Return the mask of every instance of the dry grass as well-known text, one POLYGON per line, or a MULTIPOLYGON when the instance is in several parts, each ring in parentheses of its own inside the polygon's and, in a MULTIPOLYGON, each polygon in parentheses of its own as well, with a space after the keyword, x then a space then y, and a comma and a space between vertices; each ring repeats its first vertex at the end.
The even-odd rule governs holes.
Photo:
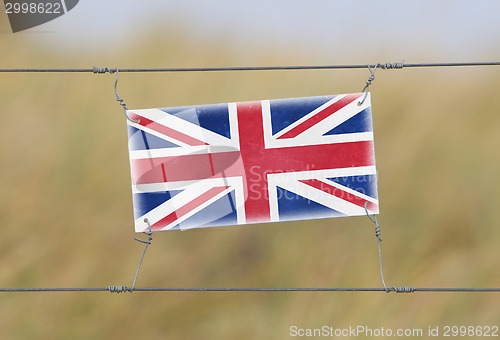
MULTIPOLYGON (((98 287, 130 283, 143 246, 134 241, 125 120, 113 96, 113 76, 84 74, 1 74, 0 177, 0 225, 4 228, 0 242, 0 287, 98 287)), ((497 95, 498 69, 463 69, 380 71, 373 87, 373 105, 385 272, 388 285, 414 285, 420 287, 496 287, 500 282, 498 245, 500 236, 495 214, 500 203, 498 136, 500 99, 497 95)), ((0 294, 0 336, 4 339, 135 339, 139 338, 180 339, 271 339, 288 338, 290 325, 306 327, 363 325, 390 328, 425 328, 429 325, 493 325, 500 319, 498 294, 420 294, 407 295, 360 293, 138 293, 130 294, 86 293, 0 294)), ((138 286, 251 287, 380 287, 375 239, 371 222, 361 217, 156 234, 140 273, 138 286)), ((119 92, 131 108, 159 107, 246 100, 358 92, 367 77, 367 71, 306 71, 286 72, 159 74, 122 74, 119 92)), ((71 63, 23 38, 15 41, 3 33, 0 45, 10 47, 0 55, 1 67, 118 65, 122 66, 231 65, 236 59, 227 46, 203 47, 203 57, 185 38, 159 42, 154 36, 141 47, 125 48, 99 60, 86 56, 74 56, 71 63), (26 44, 31 44, 30 54, 23 52, 26 44), (166 57, 158 63, 158 54, 166 57)), ((279 56, 266 55, 253 64, 281 64, 279 56)))

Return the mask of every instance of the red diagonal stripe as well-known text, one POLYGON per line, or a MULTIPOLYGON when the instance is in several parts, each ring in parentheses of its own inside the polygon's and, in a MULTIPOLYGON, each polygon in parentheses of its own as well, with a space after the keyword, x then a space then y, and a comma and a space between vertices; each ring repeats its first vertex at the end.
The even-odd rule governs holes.
POLYGON ((179 141, 191 146, 208 145, 208 144, 195 138, 163 125, 151 120, 132 112, 128 112, 129 116, 133 121, 139 119, 138 124, 179 141))
MULTIPOLYGON (((348 192, 341 189, 319 180, 315 179, 309 179, 307 180, 298 180, 301 182, 317 189, 344 200, 361 207, 364 207, 366 200, 354 194, 348 192)), ((377 204, 370 202, 367 209, 377 211, 377 204)))
POLYGON ((276 139, 294 138, 305 131, 314 125, 325 119, 352 102, 362 96, 359 94, 350 94, 345 96, 341 99, 331 105, 330 105, 308 119, 293 128, 276 139))
MULTIPOLYGON (((197 208, 201 205, 213 198, 228 188, 230 186, 223 186, 219 187, 214 187, 210 189, 202 194, 198 196, 191 201, 165 217, 152 225, 152 230, 160 230, 165 227, 169 225, 190 212, 197 208)), ((148 231, 149 229, 147 228, 143 231, 148 231)))

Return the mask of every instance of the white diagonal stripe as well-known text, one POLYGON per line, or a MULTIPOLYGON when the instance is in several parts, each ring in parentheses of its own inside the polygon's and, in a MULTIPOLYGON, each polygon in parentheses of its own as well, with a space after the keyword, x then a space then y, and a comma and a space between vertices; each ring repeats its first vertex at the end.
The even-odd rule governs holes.
POLYGON ((345 122, 349 119, 360 113, 364 110, 370 107, 370 95, 368 94, 366 99, 360 107, 358 104, 359 100, 355 100, 337 111, 333 114, 327 117, 317 124, 313 125, 295 138, 307 139, 314 138, 320 138, 327 137, 330 135, 324 136, 324 134, 340 125, 345 122))
MULTIPOLYGON (((158 132, 147 127, 136 123, 131 122, 127 119, 127 124, 139 130, 145 131, 146 132, 154 136, 180 146, 184 147, 189 145, 185 143, 171 137, 158 132)), ((140 133, 135 131, 134 136, 136 133, 140 133)), ((129 138, 130 141, 133 138, 129 138)))
MULTIPOLYGON (((168 230, 216 201, 233 190, 235 190, 235 201, 233 204, 236 211, 238 224, 245 224, 244 199, 244 193, 242 181, 242 177, 228 177, 226 178, 212 178, 199 181, 183 181, 164 183, 157 183, 134 185, 132 187, 133 193, 142 193, 161 192, 175 190, 184 190, 162 204, 135 220, 136 232, 140 232, 144 231, 145 227, 144 219, 147 218, 152 225, 184 206, 202 194, 215 187, 226 186, 229 188, 218 194, 213 198, 208 200, 199 206, 183 216, 179 218, 170 225, 164 227, 160 230, 168 230)), ((181 224, 181 229, 195 228, 198 226, 193 226, 183 227, 181 224)), ((221 216, 217 217, 223 217, 226 213, 221 211, 221 216)))
POLYGON ((337 197, 298 181, 293 181, 295 182, 283 183, 279 186, 284 189, 292 192, 305 198, 313 201, 323 205, 329 208, 337 211, 348 216, 356 216, 365 214, 364 208, 337 197))
POLYGON ((307 145, 322 145, 340 143, 355 142, 368 141, 372 141, 374 138, 373 132, 362 132, 358 133, 351 133, 335 135, 325 135, 311 136, 305 133, 301 134, 294 138, 284 139, 270 140, 266 147, 271 148, 276 148, 295 147, 307 145))
POLYGON ((277 189, 275 188, 278 186, 331 208, 348 215, 360 215, 364 214, 364 209, 354 204, 348 202, 305 184, 300 182, 300 180, 317 179, 347 192, 365 199, 370 202, 378 204, 378 201, 368 196, 351 189, 330 181, 326 178, 369 175, 376 175, 376 170, 375 166, 365 166, 363 167, 345 168, 322 170, 316 170, 286 173, 272 174, 268 174, 269 200, 271 221, 279 221, 277 189))
MULTIPOLYGON (((192 123, 161 110, 157 109, 145 109, 141 110, 128 110, 131 112, 144 117, 166 127, 177 131, 211 145, 225 145, 234 146, 234 142, 232 140, 192 123)), ((141 129, 141 125, 129 122, 130 125, 135 127, 141 129)))
POLYGON ((338 95, 309 113, 288 126, 275 134, 273 137, 278 138, 292 129, 301 124, 305 121, 314 116, 318 113, 323 110, 327 107, 331 105, 345 97, 348 94, 341 94, 343 95, 338 95))

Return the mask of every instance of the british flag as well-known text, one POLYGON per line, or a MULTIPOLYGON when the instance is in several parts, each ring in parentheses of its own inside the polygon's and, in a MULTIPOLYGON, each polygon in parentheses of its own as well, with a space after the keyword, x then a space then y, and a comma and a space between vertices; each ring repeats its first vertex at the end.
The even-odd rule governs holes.
POLYGON ((365 214, 365 203, 370 213, 378 214, 378 204, 370 95, 360 104, 363 94, 340 95, 168 108, 127 111, 129 117, 138 123, 128 122, 129 145, 135 225, 135 232, 147 231, 149 223, 154 231, 295 220, 361 215, 365 214))

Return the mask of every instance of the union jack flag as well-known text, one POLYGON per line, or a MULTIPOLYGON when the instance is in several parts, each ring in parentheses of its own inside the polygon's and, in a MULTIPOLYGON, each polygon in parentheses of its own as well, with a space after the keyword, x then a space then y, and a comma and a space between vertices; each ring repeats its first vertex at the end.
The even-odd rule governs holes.
POLYGON ((127 111, 130 119, 139 120, 136 124, 128 121, 129 145, 135 225, 136 233, 148 230, 146 219, 154 231, 242 224, 361 215, 365 214, 365 202, 370 213, 378 214, 378 205, 370 96, 359 106, 363 93, 341 95, 181 107, 127 111))

